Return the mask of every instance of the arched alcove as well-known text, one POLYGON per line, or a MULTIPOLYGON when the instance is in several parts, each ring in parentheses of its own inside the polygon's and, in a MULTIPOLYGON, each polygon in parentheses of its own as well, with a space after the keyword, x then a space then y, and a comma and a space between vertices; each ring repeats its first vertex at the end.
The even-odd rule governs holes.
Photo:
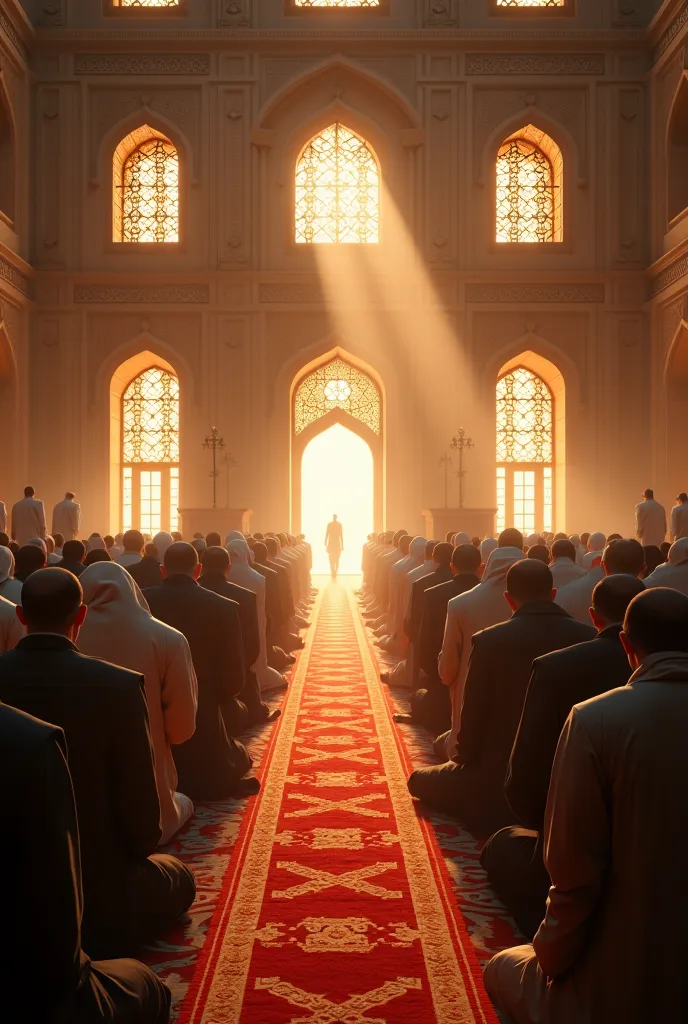
POLYGON ((669 122, 667 145, 667 209, 668 221, 671 222, 681 215, 688 207, 688 80, 684 73, 677 93, 669 122))
POLYGON ((666 400, 666 451, 667 481, 671 498, 688 489, 688 448, 686 444, 686 410, 688 410, 688 324, 682 320, 669 352, 666 365, 665 378, 666 400))
POLYGON ((112 375, 110 383, 110 516, 111 530, 147 527, 148 523, 140 519, 142 514, 160 516, 151 520, 149 532, 154 533, 161 529, 177 529, 174 511, 179 505, 179 380, 176 370, 167 360, 149 350, 137 353, 120 364, 112 375), (146 418, 160 418, 159 430, 165 437, 159 445, 164 451, 145 452, 147 427, 140 417, 133 425, 125 421, 136 402, 146 418), (160 394, 145 394, 145 386, 159 389, 160 394), (139 395, 134 395, 131 389, 140 382, 139 395), (155 379, 147 380, 146 373, 152 370, 155 379), (152 507, 142 512, 144 501, 152 507), (176 441, 168 436, 176 430, 176 441))
POLYGON ((0 460, 0 496, 11 495, 14 491, 16 484, 14 478, 16 454, 19 442, 17 431, 17 377, 14 356, 9 338, 3 325, 0 322, 0 426, 3 454, 0 460))
POLYGON ((566 384, 560 369, 551 361, 532 350, 524 350, 505 362, 499 369, 497 387, 497 479, 498 507, 505 510, 506 526, 513 525, 511 513, 517 496, 516 487, 534 488, 532 498, 525 490, 521 498, 535 502, 534 521, 524 524, 527 532, 554 531, 563 525, 566 513, 566 384))
POLYGON ((519 242, 533 243, 544 242, 561 242, 563 238, 563 200, 564 160, 560 147, 548 133, 530 123, 513 132, 502 141, 497 154, 496 169, 496 241, 500 243, 519 242))
POLYGON ((169 243, 179 241, 180 220, 179 169, 179 154, 172 141, 166 135, 145 123, 122 138, 113 153, 113 241, 139 243, 169 243))
POLYGON ((16 161, 15 128, 9 99, 3 82, 0 77, 0 210, 8 222, 14 227, 16 213, 16 161))
POLYGON ((384 422, 383 393, 372 370, 368 373, 362 364, 338 348, 323 357, 303 367, 293 380, 291 392, 291 504, 292 528, 296 533, 301 530, 302 508, 302 463, 305 450, 313 439, 336 425, 341 425, 365 441, 371 452, 373 460, 374 512, 374 529, 381 530, 383 521, 384 469, 384 422))

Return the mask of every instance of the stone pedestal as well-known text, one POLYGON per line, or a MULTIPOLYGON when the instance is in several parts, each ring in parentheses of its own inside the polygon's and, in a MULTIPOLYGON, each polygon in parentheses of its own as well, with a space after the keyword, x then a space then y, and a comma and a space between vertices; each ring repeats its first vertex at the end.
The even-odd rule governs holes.
POLYGON ((481 539, 494 535, 496 509, 473 509, 469 508, 453 509, 431 509, 422 511, 425 521, 426 538, 444 541, 447 532, 466 532, 471 538, 477 535, 481 539))
POLYGON ((213 508, 209 509, 179 509, 181 519, 180 528, 185 540, 190 541, 197 532, 202 533, 204 537, 211 532, 216 532, 221 535, 223 542, 227 533, 234 530, 247 534, 250 530, 250 521, 253 514, 253 509, 240 509, 213 508))

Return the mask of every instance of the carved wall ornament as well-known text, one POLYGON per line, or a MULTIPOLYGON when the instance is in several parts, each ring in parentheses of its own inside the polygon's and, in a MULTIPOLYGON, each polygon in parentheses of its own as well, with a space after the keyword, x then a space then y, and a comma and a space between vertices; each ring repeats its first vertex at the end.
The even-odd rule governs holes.
POLYGON ((263 303, 298 304, 305 304, 322 303, 325 299, 320 285, 300 284, 278 284, 266 283, 259 286, 259 302, 263 303))
POLYGON ((6 34, 24 60, 28 61, 29 56, 28 51, 24 43, 11 21, 7 16, 4 10, 0 9, 0 27, 6 34))
POLYGON ((251 27, 252 23, 253 7, 252 0, 217 0, 218 4, 218 26, 225 26, 245 28, 251 27))
POLYGON ((601 75, 605 74, 605 56, 601 54, 578 55, 552 54, 468 54, 466 58, 466 75, 601 75))
POLYGON ((663 34, 654 50, 653 57, 655 63, 659 60, 664 53, 670 46, 673 41, 688 22, 688 4, 682 4, 677 14, 663 34))
POLYGON ((30 283, 28 278, 4 257, 0 256, 0 279, 8 283, 27 296, 30 294, 30 283))
POLYGON ((91 285, 76 285, 74 289, 74 302, 81 303, 205 303, 210 302, 209 285, 176 285, 115 285, 93 284, 91 285))
POLYGON ((478 303, 596 303, 605 301, 605 284, 547 284, 467 284, 466 289, 466 303, 478 303))
POLYGON ((457 25, 458 21, 456 7, 456 0, 425 0, 424 9, 424 25, 428 27, 453 27, 457 25))
POLYGON ((179 54, 76 54, 74 60, 75 74, 86 75, 210 75, 210 54, 179 54))
POLYGON ((668 266, 662 271, 658 275, 652 282, 651 287, 651 294, 655 296, 678 281, 685 276, 688 276, 688 253, 686 253, 668 266))

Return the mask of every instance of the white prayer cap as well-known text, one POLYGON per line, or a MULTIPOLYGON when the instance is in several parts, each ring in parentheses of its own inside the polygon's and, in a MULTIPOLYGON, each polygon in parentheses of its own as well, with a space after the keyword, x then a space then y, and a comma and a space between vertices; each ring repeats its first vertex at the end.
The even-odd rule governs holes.
POLYGON ((14 576, 14 556, 12 552, 8 547, 0 546, 0 583, 3 583, 14 576))
POLYGON ((581 540, 580 535, 574 534, 575 535, 570 535, 569 540, 577 547, 581 545, 581 540))
POLYGON ((158 561, 162 564, 164 560, 165 553, 172 544, 174 544, 174 540, 170 533, 162 531, 155 535, 153 542, 157 550, 158 556, 158 561))
POLYGON ((529 548, 536 545, 540 543, 542 539, 539 534, 530 534, 525 541, 525 545, 529 548))
POLYGON ((460 532, 454 535, 454 545, 455 547, 471 543, 471 539, 466 532, 460 532))
POLYGON ((688 564, 688 538, 681 538, 674 543, 669 550, 668 559, 669 564, 676 566, 688 564))
POLYGON ((606 534, 601 532, 596 532, 590 535, 588 543, 588 551, 591 552, 601 551, 604 549, 606 542, 606 534))
POLYGON ((41 549, 46 556, 47 554, 47 548, 45 542, 40 538, 31 538, 27 543, 27 545, 37 547, 41 549))

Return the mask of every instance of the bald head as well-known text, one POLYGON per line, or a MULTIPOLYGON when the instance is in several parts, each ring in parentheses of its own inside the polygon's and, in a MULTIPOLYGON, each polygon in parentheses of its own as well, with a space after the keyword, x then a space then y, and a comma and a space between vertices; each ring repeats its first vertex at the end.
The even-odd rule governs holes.
POLYGON ((451 543, 441 542, 436 544, 432 550, 432 560, 439 566, 449 566, 453 552, 453 547, 451 543))
POLYGON ((591 613, 593 620, 598 629, 602 629, 612 625, 623 623, 628 606, 634 598, 645 590, 645 584, 635 576, 628 574, 616 574, 605 578, 597 584, 593 592, 591 613))
POLYGON ((206 548, 203 552, 201 558, 202 567, 204 573, 221 573, 226 575, 229 570, 230 564, 230 559, 229 554, 225 548, 219 545, 215 545, 206 548))
POLYGON ((641 662, 650 655, 670 651, 688 653, 688 597, 677 590, 665 588, 652 588, 638 595, 631 601, 625 616, 622 638, 632 664, 641 662))
POLYGON ((602 558, 602 564, 606 575, 625 574, 641 577, 644 567, 644 555, 643 548, 636 539, 621 539, 612 541, 604 550, 602 558))
POLYGON ((399 545, 398 545, 400 550, 404 555, 408 555, 413 538, 407 534, 400 538, 399 545))
POLYGON ((164 555, 164 566, 168 576, 177 575, 188 575, 193 576, 197 569, 199 562, 198 552, 191 544, 184 542, 176 542, 169 546, 164 555))
POLYGON ((67 634, 80 613, 83 595, 81 586, 77 578, 66 569, 54 567, 39 570, 31 574, 23 584, 21 598, 21 613, 20 617, 30 633, 43 632, 67 634))
POLYGON ((523 551, 524 541, 523 534, 515 528, 508 528, 501 533, 498 540, 498 544, 500 548, 509 547, 517 548, 523 551))
POLYGON ((549 567, 537 559, 530 560, 522 559, 510 567, 506 579, 506 587, 507 599, 512 607, 520 607, 528 603, 538 601, 547 601, 553 599, 553 578, 549 567))

